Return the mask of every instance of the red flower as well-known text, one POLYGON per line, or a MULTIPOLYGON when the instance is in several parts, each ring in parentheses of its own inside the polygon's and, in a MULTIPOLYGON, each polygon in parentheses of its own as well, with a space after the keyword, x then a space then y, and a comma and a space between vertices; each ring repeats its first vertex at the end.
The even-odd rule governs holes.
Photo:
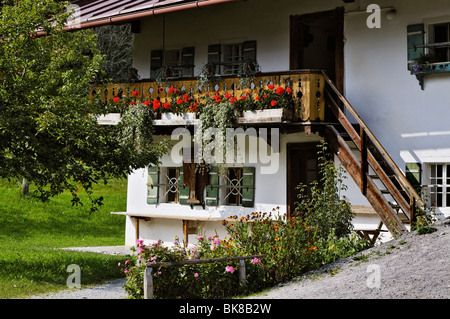
POLYGON ((120 100, 120 98, 118 97, 114 97, 113 100, 113 102, 118 103, 120 100))
POLYGON ((159 100, 155 99, 154 101, 153 99, 153 109, 156 110, 161 106, 161 104, 159 100))
POLYGON ((226 93, 224 97, 227 99, 229 99, 232 95, 230 93, 226 93))
POLYGON ((135 90, 132 92, 132 96, 138 96, 139 94, 137 90, 135 90))
POLYGON ((222 99, 218 98, 215 100, 217 103, 221 102, 221 100, 222 99))
POLYGON ((256 96, 255 99, 257 101, 261 98, 258 96, 256 96))
POLYGON ((268 89, 272 90, 272 88, 273 90, 275 86, 273 84, 269 84, 268 87, 268 89))
POLYGON ((216 92, 216 95, 212 98, 217 100, 218 99, 220 99, 220 94, 219 96, 216 92))
POLYGON ((282 95, 284 92, 285 91, 284 88, 280 87, 278 87, 276 88, 276 92, 278 95, 282 95))
POLYGON ((144 105, 149 106, 150 102, 151 101, 147 100, 144 102, 144 105))
POLYGON ((158 88, 159 92, 162 92, 164 89, 161 87, 158 88))
POLYGON ((278 103, 274 100, 271 101, 271 106, 273 106, 273 107, 277 105, 278 103))
POLYGON ((185 103, 190 103, 188 102, 192 99, 191 98, 188 94, 184 94, 183 97, 183 99, 185 103))
POLYGON ((182 99, 178 99, 177 102, 178 106, 179 105, 183 103, 183 100, 182 99))
POLYGON ((245 100, 246 98, 246 96, 245 95, 241 95, 240 98, 241 100, 245 100))
POLYGON ((290 94, 292 93, 292 89, 288 87, 286 90, 287 93, 290 94))
POLYGON ((237 103, 237 98, 235 97, 231 97, 230 100, 230 101, 233 105, 236 101, 237 103))
POLYGON ((170 102, 165 102, 163 105, 163 106, 165 109, 169 109, 171 105, 170 102))
POLYGON ((193 112, 197 111, 197 107, 198 103, 196 101, 194 104, 190 106, 190 110, 193 112))
POLYGON ((171 94, 174 93, 175 90, 174 87, 170 87, 168 92, 171 94))

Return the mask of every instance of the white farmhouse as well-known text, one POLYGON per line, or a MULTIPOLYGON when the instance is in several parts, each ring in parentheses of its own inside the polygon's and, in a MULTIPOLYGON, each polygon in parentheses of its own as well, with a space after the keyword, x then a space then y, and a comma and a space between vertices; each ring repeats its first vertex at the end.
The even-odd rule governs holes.
MULTIPOLYGON (((134 33, 134 65, 141 79, 130 85, 144 100, 166 102, 173 98, 169 90, 177 89, 198 96, 210 95, 257 98, 258 92, 271 86, 290 90, 297 106, 290 112, 278 109, 239 113, 238 123, 247 133, 256 132, 257 136, 248 138, 246 146, 247 156, 242 162, 222 167, 222 175, 214 167, 206 175, 196 174, 182 157, 167 153, 159 167, 151 166, 134 171, 128 178, 127 218, 126 227, 126 245, 133 245, 137 237, 148 241, 162 240, 170 244, 176 235, 190 243, 195 242, 197 233, 226 235, 220 221, 230 216, 242 216, 279 207, 279 213, 293 213, 296 197, 295 188, 300 182, 307 183, 317 179, 317 145, 324 138, 331 147, 337 163, 342 163, 348 174, 346 195, 357 214, 353 224, 367 235, 386 229, 394 235, 408 230, 418 208, 425 202, 444 215, 450 214, 450 126, 448 117, 450 110, 450 5, 447 0, 318 0, 211 0, 189 1, 168 0, 140 1, 72 1, 81 10, 76 27, 87 28, 109 24, 131 23, 134 33), (253 76, 246 86, 239 84, 242 61, 252 61, 262 72, 253 76), (221 78, 199 89, 197 78, 207 64, 212 66, 212 74, 221 78), (168 82, 160 82, 161 70, 167 70, 168 82), (427 195, 419 198, 416 189, 427 195)), ((184 128, 192 134, 198 122, 194 112, 176 116, 167 112, 154 122, 156 134, 170 138, 175 128, 184 128)), ((177 146, 191 147, 191 139, 174 140, 177 146)), ((118 85, 107 90, 111 99, 118 91, 118 85)))

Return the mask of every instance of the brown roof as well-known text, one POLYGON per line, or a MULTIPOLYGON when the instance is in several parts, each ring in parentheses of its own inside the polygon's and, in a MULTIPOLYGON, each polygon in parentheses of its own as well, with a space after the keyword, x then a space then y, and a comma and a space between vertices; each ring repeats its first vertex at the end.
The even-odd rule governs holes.
POLYGON ((100 25, 124 23, 140 19, 149 16, 200 7, 222 3, 237 1, 240 0, 201 0, 197 1, 187 0, 75 0, 71 3, 77 7, 79 14, 78 18, 69 23, 68 29, 74 29, 95 27, 100 25))

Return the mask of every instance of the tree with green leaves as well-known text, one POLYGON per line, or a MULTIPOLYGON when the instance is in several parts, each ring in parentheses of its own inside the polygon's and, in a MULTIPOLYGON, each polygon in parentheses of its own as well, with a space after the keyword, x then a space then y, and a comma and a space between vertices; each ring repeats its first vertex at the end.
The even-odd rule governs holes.
MULTIPOLYGON (((129 129, 126 123, 115 126, 97 125, 97 116, 107 112, 104 105, 94 98, 89 100, 90 86, 101 78, 104 58, 96 47, 97 36, 90 30, 71 32, 62 30, 69 17, 67 8, 70 3, 51 0, 20 0, 16 1, 3 1, 0 11, 0 178, 23 178, 34 183, 39 197, 45 200, 68 189, 73 195, 73 202, 78 203, 78 185, 82 186, 90 196, 93 184, 111 177, 125 177, 134 169, 156 162, 166 148, 165 144, 151 145, 151 120, 143 121, 147 126, 144 136, 147 147, 136 150, 134 138, 124 138, 123 132, 129 129), (43 31, 46 36, 40 36, 43 31)), ((152 112, 139 112, 149 120, 152 116, 152 112)), ((91 198, 93 204, 101 204, 101 198, 91 198)))

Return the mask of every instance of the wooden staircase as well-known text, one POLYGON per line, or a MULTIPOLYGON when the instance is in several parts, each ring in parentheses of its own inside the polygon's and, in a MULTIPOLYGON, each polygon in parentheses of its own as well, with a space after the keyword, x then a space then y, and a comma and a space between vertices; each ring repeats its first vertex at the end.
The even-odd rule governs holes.
POLYGON ((327 142, 349 174, 360 188, 362 193, 368 200, 392 235, 396 237, 408 231, 405 225, 410 224, 414 221, 416 210, 423 209, 424 204, 421 198, 389 155, 348 101, 339 91, 325 73, 325 103, 336 117, 339 123, 338 125, 327 125, 324 132, 327 142), (352 114, 357 123, 351 123, 345 114, 352 114))

